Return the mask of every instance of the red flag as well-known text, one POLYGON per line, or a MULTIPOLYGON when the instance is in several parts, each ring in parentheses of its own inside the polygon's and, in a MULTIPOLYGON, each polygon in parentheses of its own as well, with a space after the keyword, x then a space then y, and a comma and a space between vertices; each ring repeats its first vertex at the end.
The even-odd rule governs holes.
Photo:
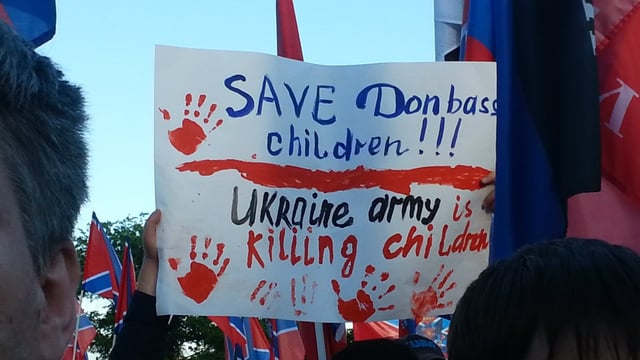
MULTIPOLYGON (((327 357, 330 358, 335 354, 343 349, 347 346, 345 323, 322 323, 325 347, 327 357)), ((298 322, 298 327, 305 350, 306 356, 306 360, 318 360, 318 352, 316 340, 315 324, 310 322, 298 322)))
POLYGON ((640 252, 640 184, 640 123, 636 120, 640 118, 640 69, 636 63, 640 55, 640 0, 593 0, 593 7, 587 3, 587 12, 591 17, 595 16, 595 34, 599 76, 601 136, 602 142, 602 165, 603 179, 601 192, 592 194, 582 194, 571 200, 570 204, 568 236, 600 238, 609 242, 630 247, 640 252))
POLYGON ((77 313, 78 319, 77 328, 72 337, 63 355, 62 360, 82 360, 86 358, 86 352, 96 335, 96 329, 90 321, 88 317, 83 313, 79 303, 77 309, 77 313), (75 358, 74 357, 74 344, 76 345, 75 358))
POLYGON ((276 12, 278 47, 278 56, 303 61, 303 55, 298 30, 293 0, 276 0, 276 12))
POLYGON ((124 245, 122 264, 123 266, 120 280, 118 302, 117 300, 115 315, 115 333, 118 334, 122 329, 124 318, 127 312, 130 300, 133 295, 136 281, 135 274, 135 268, 128 240, 124 245))
POLYGON ((85 291, 107 298, 112 299, 117 302, 119 286, 119 281, 121 276, 122 266, 109 238, 104 230, 95 213, 93 213, 86 253, 82 282, 82 286, 85 291))
MULTIPOLYGON (((295 12, 292 0, 276 0, 276 11, 278 46, 278 56, 302 61, 303 59, 301 44, 299 36, 295 12)), ((325 343, 328 357, 346 347, 346 332, 344 324, 323 324, 325 343)), ((304 322, 299 322, 298 325, 299 332, 307 355, 306 360, 317 360, 318 354, 315 335, 315 327, 314 323, 304 322)))
POLYGON ((305 351, 297 325, 295 321, 287 320, 271 319, 270 321, 272 334, 272 351, 275 360, 294 360, 303 359, 305 356, 305 351))
POLYGON ((364 322, 353 323, 353 333, 355 341, 376 339, 385 338, 399 338, 399 326, 398 319, 394 321, 386 321, 364 322))
POLYGON ((242 318, 237 317, 215 316, 208 316, 209 320, 213 322, 231 341, 232 345, 239 345, 243 347, 247 346, 247 339, 244 330, 244 326, 242 322, 242 318))

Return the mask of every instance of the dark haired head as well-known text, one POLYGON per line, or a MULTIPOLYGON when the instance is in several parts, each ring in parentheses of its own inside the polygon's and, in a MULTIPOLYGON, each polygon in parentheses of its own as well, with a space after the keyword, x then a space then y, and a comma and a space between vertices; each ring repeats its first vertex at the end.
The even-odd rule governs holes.
POLYGON ((449 360, 501 359, 516 360, 524 359, 532 349, 533 340, 542 338, 546 348, 545 358, 552 360, 557 349, 570 343, 577 348, 575 359, 601 359, 600 354, 606 353, 620 359, 639 359, 640 349, 640 256, 627 248, 608 244, 599 240, 575 239, 565 239, 534 244, 524 248, 508 259, 489 266, 469 287, 458 304, 452 320, 448 342, 449 360))
POLYGON ((70 240, 80 207, 87 197, 86 173, 87 165, 87 148, 84 138, 85 125, 87 117, 84 111, 84 101, 79 89, 65 80, 62 74, 49 59, 36 53, 29 44, 19 38, 7 25, 0 21, 0 164, 6 171, 21 213, 22 224, 37 274, 41 273, 56 245, 70 240))
POLYGON ((417 360, 417 358, 412 352, 410 348, 404 344, 399 343, 389 339, 376 339, 374 340, 368 340, 356 341, 350 344, 344 349, 333 356, 332 360, 358 360, 362 359, 375 360, 377 359, 382 360, 390 359, 399 360, 417 360))

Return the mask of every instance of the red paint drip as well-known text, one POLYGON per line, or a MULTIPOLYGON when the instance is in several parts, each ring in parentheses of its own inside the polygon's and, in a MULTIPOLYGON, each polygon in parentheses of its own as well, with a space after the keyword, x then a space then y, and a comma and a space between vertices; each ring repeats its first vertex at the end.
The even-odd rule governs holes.
POLYGON ((185 104, 186 106, 190 106, 192 102, 192 100, 193 98, 191 93, 187 93, 186 95, 185 93, 185 104))
POLYGON ((443 263, 440 267, 438 272, 436 276, 433 278, 432 283, 433 284, 435 284, 440 276, 441 276, 444 271, 445 267, 443 263))
POLYGON ((257 298, 257 296, 261 289, 265 286, 267 281, 265 280, 261 280, 253 291, 250 296, 250 300, 253 301, 257 298))
POLYGON ((361 288, 365 288, 368 284, 368 282, 363 280, 362 282, 361 280, 361 288))
POLYGON ((177 271, 179 264, 180 266, 181 260, 177 258, 169 258, 168 261, 168 263, 171 269, 175 271, 177 271))
POLYGON ((158 110, 161 112, 163 119, 164 120, 170 120, 171 118, 171 116, 168 110, 159 108, 158 110))
POLYGON ((217 104, 214 103, 210 105, 208 114, 207 115, 206 120, 208 121, 211 116, 215 111, 217 108, 217 104))
POLYGON ((292 304, 295 308, 296 304, 296 283, 295 279, 292 278, 291 281, 291 298, 292 304))
POLYGON ((212 240, 212 238, 210 237, 206 237, 205 240, 204 244, 205 250, 208 250, 211 244, 212 240))
POLYGON ((451 276, 453 272, 453 268, 452 270, 448 271, 446 275, 443 277, 442 281, 438 284, 438 288, 439 290, 443 289, 444 286, 451 276))
POLYGON ((213 262, 214 265, 218 265, 219 263, 219 261, 223 253, 225 248, 225 244, 223 243, 218 243, 216 246, 217 253, 216 257, 213 262))
POLYGON ((448 288, 443 291, 446 292, 447 292, 453 289, 458 285, 456 284, 458 283, 454 282, 453 283, 452 282, 448 288))
POLYGON ((387 311, 395 309, 395 305, 390 305, 386 307, 381 307, 377 309, 380 311, 387 311))
MULTIPOLYGON (((221 119, 219 119, 216 123, 214 127, 210 130, 209 131, 210 134, 212 132, 222 125, 224 121, 221 119)), ((204 119, 207 121, 208 123, 208 119, 204 119)))
POLYGON ((197 236, 192 236, 190 240, 191 241, 191 245, 190 258, 192 261, 196 259, 197 255, 196 251, 197 236))
POLYGON ((367 277, 371 275, 375 272, 375 267, 372 265, 367 265, 367 267, 365 269, 365 277, 367 277))
POLYGON ((194 153, 199 145, 205 140, 207 136, 201 127, 196 123, 188 119, 182 121, 182 126, 174 130, 169 131, 168 134, 169 140, 173 147, 180 152, 186 155, 190 155, 194 153))
POLYGON ((252 160, 253 159, 256 159, 257 157, 257 153, 256 155, 255 153, 251 155, 252 160))
POLYGON ((380 277, 381 281, 383 281, 383 282, 388 280, 390 275, 388 272, 383 272, 380 277))
POLYGON ((480 188, 479 180, 491 172, 487 169, 464 165, 452 166, 431 166, 405 170, 385 169, 369 169, 359 166, 353 169, 342 171, 313 170, 290 165, 281 165, 257 162, 248 162, 240 160, 228 159, 224 160, 202 160, 183 163, 176 168, 181 172, 196 172, 203 176, 209 176, 225 170, 235 170, 245 179, 261 186, 276 188, 313 189, 326 193, 355 189, 378 188, 402 194, 409 195, 411 185, 415 184, 426 185, 443 185, 462 190, 475 190, 480 188))
POLYGON ((207 98, 206 94, 203 94, 199 95, 198 103, 198 107, 201 107, 204 103, 206 100, 206 96, 207 98))

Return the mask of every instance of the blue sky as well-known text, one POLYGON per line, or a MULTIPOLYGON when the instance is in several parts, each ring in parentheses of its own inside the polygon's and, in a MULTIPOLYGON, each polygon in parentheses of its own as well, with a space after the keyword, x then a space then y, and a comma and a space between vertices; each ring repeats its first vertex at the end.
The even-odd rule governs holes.
MULTIPOLYGON (((153 80, 154 46, 158 44, 211 49, 251 51, 276 54, 275 0, 257 0, 121 1, 100 2, 81 0, 58 0, 57 36, 38 50, 59 64, 69 80, 83 86, 91 119, 88 139, 90 150, 90 200, 82 210, 78 226, 88 229, 92 210, 103 221, 120 219, 155 209, 153 167, 153 80)), ((433 0, 298 0, 295 4, 304 56, 307 62, 329 65, 359 64, 363 63, 434 61, 433 0)))

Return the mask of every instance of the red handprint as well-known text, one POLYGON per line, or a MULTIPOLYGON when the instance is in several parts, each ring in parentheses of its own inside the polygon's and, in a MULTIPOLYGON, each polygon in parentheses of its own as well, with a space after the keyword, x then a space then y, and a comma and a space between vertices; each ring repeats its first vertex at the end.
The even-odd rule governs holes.
MULTIPOLYGON (((196 249, 197 245, 197 236, 191 236, 190 270, 183 276, 177 278, 179 284, 184 294, 199 304, 205 301, 215 289, 221 276, 223 275, 230 262, 229 258, 224 259, 218 271, 216 272, 208 266, 203 263, 210 256, 208 251, 212 241, 210 237, 204 238, 204 250, 201 254, 201 258, 203 262, 196 261, 197 255, 196 249)), ((225 246, 222 242, 216 245, 217 256, 212 262, 213 266, 219 266, 225 246)), ((168 261, 171 268, 175 271, 177 271, 182 259, 170 258, 168 261)))
POLYGON ((265 306, 267 303, 267 299, 271 299, 267 308, 268 309, 270 308, 271 304, 274 301, 280 298, 280 292, 276 289, 278 285, 276 282, 270 282, 267 286, 267 280, 260 280, 252 292, 250 296, 250 301, 253 302, 257 300, 261 306, 265 306))
POLYGON ((299 308, 300 307, 304 307, 307 304, 313 304, 315 297, 315 292, 317 288, 317 282, 313 281, 308 285, 308 274, 304 274, 302 277, 302 289, 299 293, 300 297, 300 306, 298 306, 297 300, 299 287, 297 282, 295 278, 291 278, 291 299, 294 310, 294 315, 297 316, 306 315, 306 312, 299 308), (311 297, 309 299, 308 295, 309 291, 311 293, 311 297))
MULTIPOLYGON (((207 96, 204 94, 199 95, 196 109, 192 113, 190 109, 193 100, 193 96, 190 92, 185 95, 185 104, 184 117, 182 122, 182 126, 168 132, 169 141, 175 149, 186 155, 190 155, 194 153, 199 145, 206 140, 207 136, 201 125, 196 122, 201 116, 201 109, 205 102, 207 96)), ((217 104, 211 103, 207 114, 202 121, 204 124, 208 124, 210 118, 217 108, 217 104)), ((171 115, 168 110, 159 108, 164 120, 171 120, 171 115)), ((209 133, 222 125, 223 119, 218 119, 214 127, 209 130, 209 133)))
MULTIPOLYGON (((346 321, 364 322, 372 316, 377 311, 386 311, 394 309, 395 305, 391 305, 384 307, 376 307, 371 296, 366 290, 369 284, 367 280, 375 271, 374 265, 368 265, 365 270, 365 274, 359 290, 357 290, 355 298, 348 300, 344 300, 340 295, 341 289, 337 280, 332 280, 332 287, 338 298, 338 302, 337 306, 339 312, 346 321)), ((377 296, 377 300, 381 300, 382 298, 396 289, 396 285, 390 285, 385 291, 377 296)), ((385 272, 380 275, 380 283, 382 284, 389 280, 389 274, 385 272)), ((378 287, 374 285, 370 291, 375 292, 379 292, 378 287)))
MULTIPOLYGON (((445 286, 453 273, 453 269, 449 270, 439 283, 438 281, 445 269, 445 265, 444 264, 440 266, 439 271, 426 290, 419 292, 414 291, 411 302, 413 315, 418 320, 427 315, 433 310, 449 307, 454 303, 452 301, 442 302, 440 301, 446 296, 447 292, 455 288, 457 284, 453 281, 445 290, 445 286)), ((414 288, 418 285, 421 275, 419 272, 415 272, 413 280, 414 288)))

